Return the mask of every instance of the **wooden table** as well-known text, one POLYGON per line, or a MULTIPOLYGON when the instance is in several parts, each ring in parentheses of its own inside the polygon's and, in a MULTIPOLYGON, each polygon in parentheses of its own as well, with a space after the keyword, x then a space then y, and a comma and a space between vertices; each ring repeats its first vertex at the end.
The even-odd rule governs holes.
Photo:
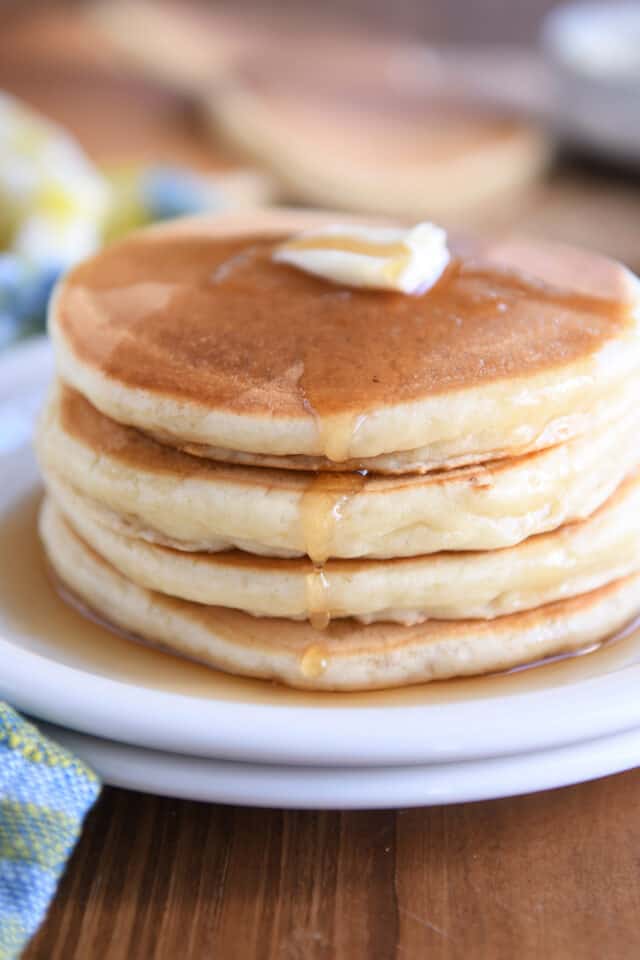
POLYGON ((27 953, 25 960, 263 960, 524 960, 629 960, 640 955, 639 812, 640 770, 575 787, 507 800, 425 809, 372 812, 326 813, 265 811, 168 800, 108 789, 94 811, 47 921, 27 953))
MULTIPOLYGON (((387 958, 521 960, 623 960, 640 955, 640 770, 575 787, 519 798, 442 808, 358 813, 286 813, 179 802, 107 788, 92 815, 46 922, 26 954, 26 960, 252 960, 383 960, 387 958)), ((96 155, 135 153, 215 167, 226 160, 211 147, 181 100, 124 74, 86 45, 74 24, 48 21, 46 16, 0 34, 0 82, 69 123, 96 155), (105 110, 96 124, 95 103, 105 110)), ((640 191, 635 183, 568 168, 532 193, 514 218, 535 233, 591 242, 640 266, 640 191)))

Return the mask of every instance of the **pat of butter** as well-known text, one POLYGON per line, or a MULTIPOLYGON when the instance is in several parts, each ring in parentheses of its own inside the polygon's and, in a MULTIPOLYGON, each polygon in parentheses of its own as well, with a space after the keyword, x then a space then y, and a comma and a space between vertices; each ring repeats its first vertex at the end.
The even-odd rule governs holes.
POLYGON ((307 232, 292 238, 276 248, 273 259, 342 285, 400 291, 406 294, 423 293, 435 284, 449 263, 450 254, 446 244, 446 231, 431 223, 425 222, 408 229, 396 228, 334 225, 307 232))

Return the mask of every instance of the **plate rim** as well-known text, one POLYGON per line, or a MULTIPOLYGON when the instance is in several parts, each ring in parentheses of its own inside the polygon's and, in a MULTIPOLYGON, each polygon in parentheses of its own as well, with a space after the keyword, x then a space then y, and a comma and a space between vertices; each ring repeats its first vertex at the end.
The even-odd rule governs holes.
POLYGON ((0 696, 11 700, 14 706, 41 719, 107 739, 158 750, 203 757, 275 764, 334 766, 394 766, 479 759, 539 751, 595 739, 640 727, 640 700, 637 696, 640 665, 571 685, 504 697, 441 704, 377 707, 311 707, 216 700, 141 687, 72 667, 31 651, 20 650, 11 642, 0 638, 0 659, 3 663, 0 696), (603 698, 603 683, 614 688, 607 699, 603 698), (425 729, 437 730, 443 736, 425 737, 425 729), (50 694, 64 689, 64 698, 50 694), (479 713, 485 714, 480 726, 479 713))
POLYGON ((521 755, 445 764, 408 766, 392 768, 331 768, 278 766, 203 759, 144 749, 45 726, 42 731, 79 755, 112 786, 198 801, 296 809, 368 809, 434 805, 488 800, 557 788, 606 776, 634 768, 640 764, 640 729, 575 745, 521 755))

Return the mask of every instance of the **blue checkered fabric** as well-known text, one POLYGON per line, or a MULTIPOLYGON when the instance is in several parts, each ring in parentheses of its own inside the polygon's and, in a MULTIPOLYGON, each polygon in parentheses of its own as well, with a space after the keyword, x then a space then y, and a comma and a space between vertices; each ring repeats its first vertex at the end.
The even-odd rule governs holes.
POLYGON ((42 921, 80 832, 85 815, 97 799, 100 789, 98 778, 84 764, 40 734, 38 730, 5 704, 0 703, 0 960, 16 960, 42 921))

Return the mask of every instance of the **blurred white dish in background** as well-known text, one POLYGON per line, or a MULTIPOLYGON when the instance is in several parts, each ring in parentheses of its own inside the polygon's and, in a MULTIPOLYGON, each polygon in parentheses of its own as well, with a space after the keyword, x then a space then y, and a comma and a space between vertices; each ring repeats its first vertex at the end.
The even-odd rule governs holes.
POLYGON ((570 64, 576 69, 610 78, 614 76, 640 79, 640 5, 636 2, 617 3, 575 3, 558 8, 548 17, 545 32, 549 46, 566 64, 570 64))
POLYGON ((555 9, 545 20, 542 33, 542 46, 552 73, 554 98, 550 106, 551 119, 559 139, 593 149, 604 155, 631 163, 640 162, 640 4, 634 2, 616 3, 575 3, 555 9))

